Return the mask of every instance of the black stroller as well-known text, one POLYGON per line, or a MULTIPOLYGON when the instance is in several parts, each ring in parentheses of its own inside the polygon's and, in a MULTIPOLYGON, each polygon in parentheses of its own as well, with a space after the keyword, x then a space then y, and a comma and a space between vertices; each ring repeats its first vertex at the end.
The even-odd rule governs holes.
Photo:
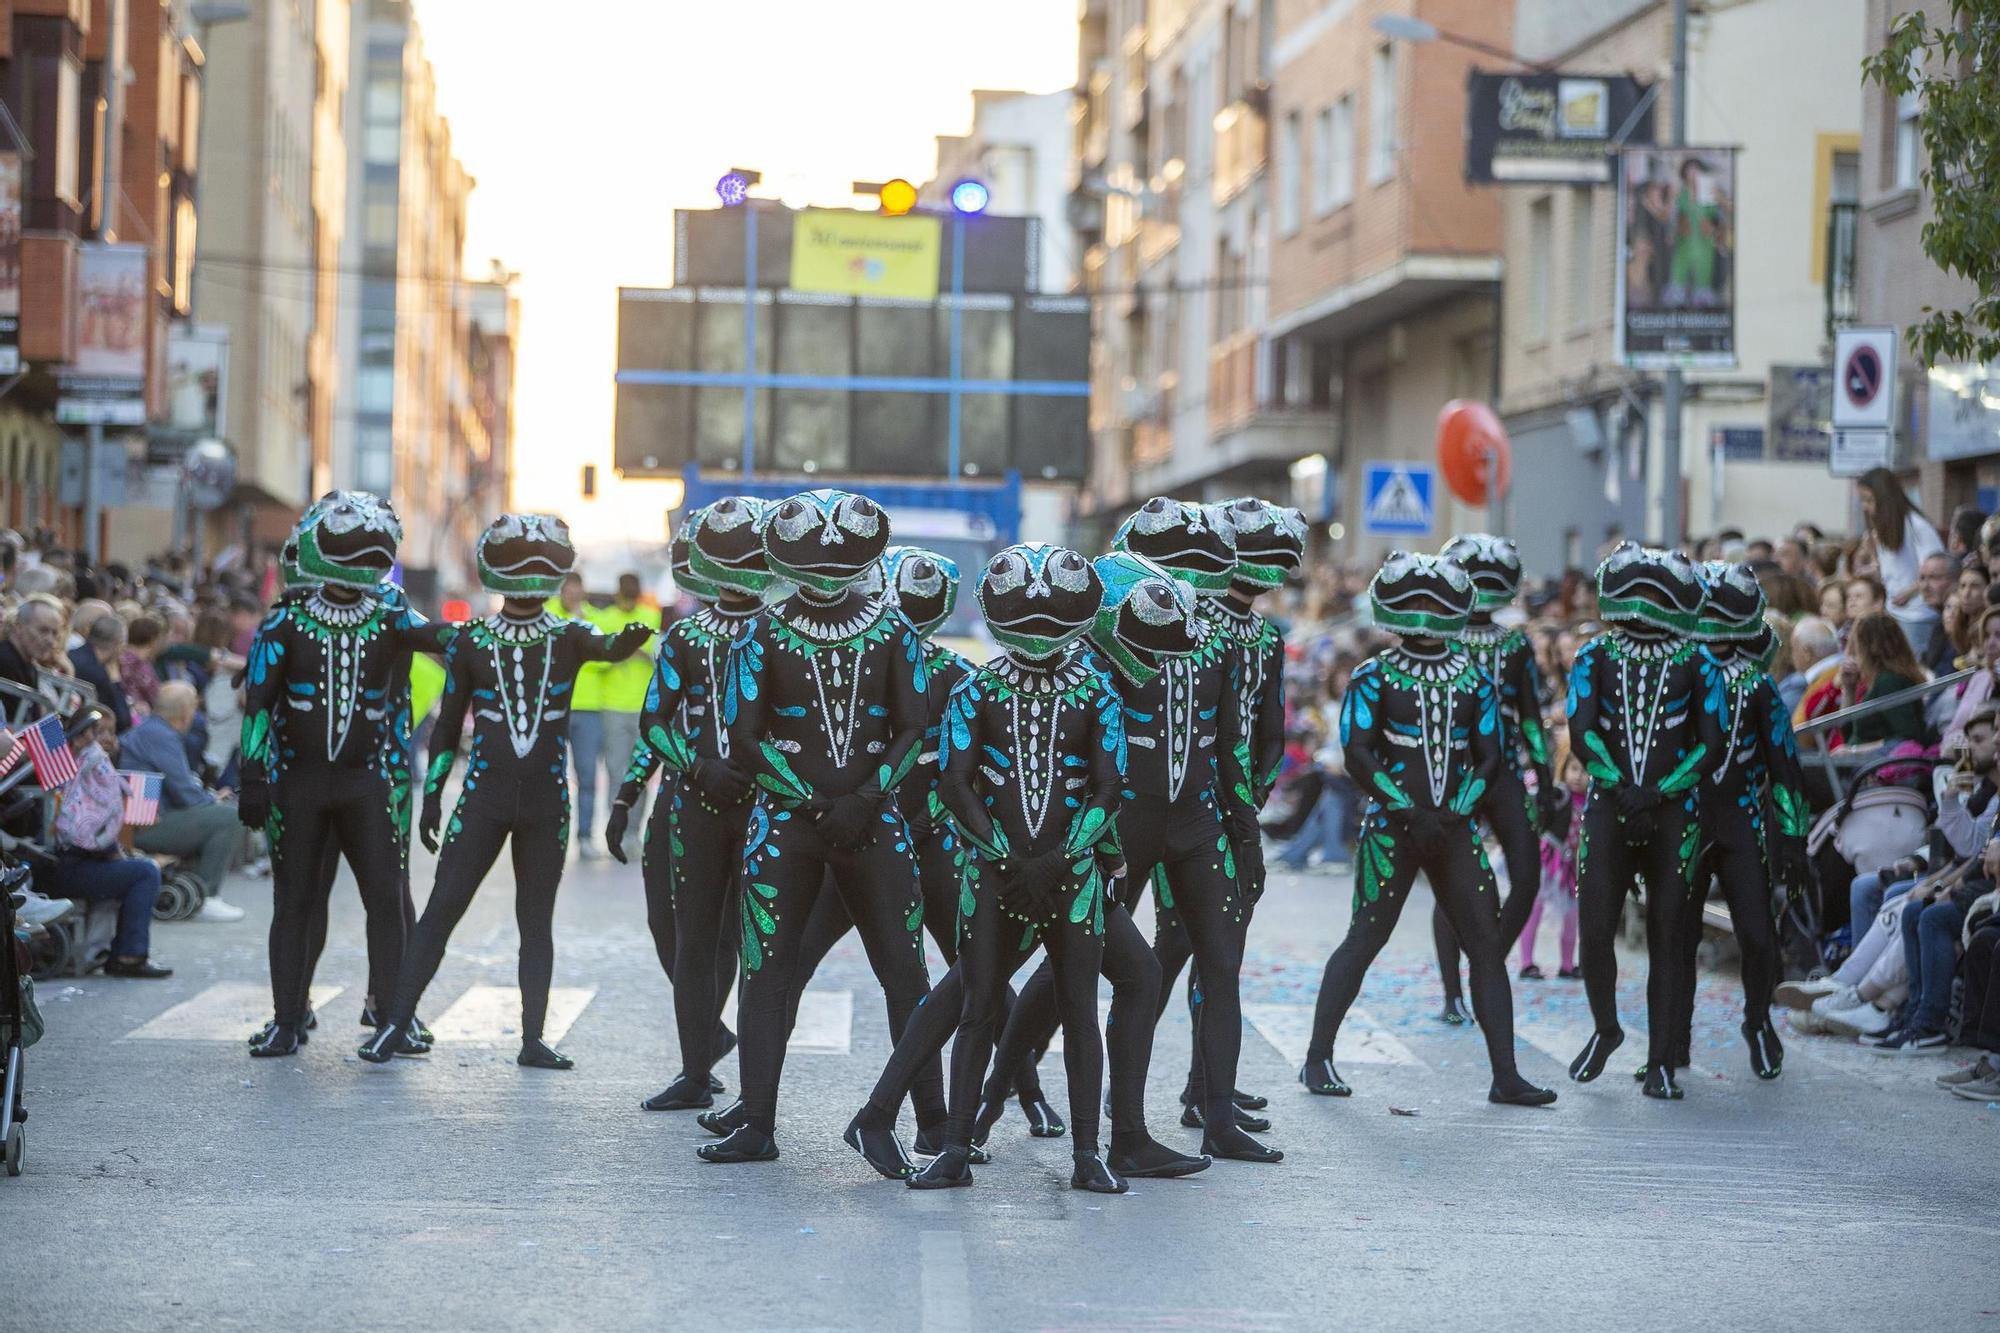
POLYGON ((0 865, 0 1055, 4 1055, 4 1089, 0 1089, 0 1143, 4 1143, 4 1163, 7 1176, 20 1176, 26 1151, 24 1087, 24 1051, 40 1031, 30 1034, 24 986, 23 946, 16 940, 13 895, 30 883, 29 868, 16 864, 0 865))

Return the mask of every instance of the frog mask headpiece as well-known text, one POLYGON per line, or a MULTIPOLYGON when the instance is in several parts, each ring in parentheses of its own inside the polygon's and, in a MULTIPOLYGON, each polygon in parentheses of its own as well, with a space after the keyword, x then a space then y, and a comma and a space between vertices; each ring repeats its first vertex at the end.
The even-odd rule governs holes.
POLYGON ((1449 638, 1463 632, 1475 598, 1471 576, 1459 565, 1442 557, 1392 550, 1370 584, 1369 595, 1376 625, 1395 634, 1422 637, 1449 638))
POLYGON ((1230 501, 1221 508, 1235 535, 1237 563, 1234 582, 1252 594, 1280 587, 1302 567, 1306 528, 1301 512, 1250 496, 1230 501))
POLYGON ((1192 591, 1160 566, 1145 558, 1122 550, 1100 557, 1092 563, 1105 591, 1089 631, 1090 643, 1109 659, 1123 677, 1135 684, 1145 684, 1158 674, 1161 660, 1191 654, 1201 643, 1205 634, 1192 591))
POLYGON ((683 524, 687 529, 690 567, 701 582, 710 587, 759 597, 775 580, 766 559, 760 527, 770 512, 764 501, 750 496, 723 497, 700 509, 700 522, 683 524))
POLYGON ((1146 557, 1199 593, 1218 594, 1226 591, 1237 572, 1238 562, 1234 530, 1221 508, 1155 496, 1123 522, 1113 537, 1113 549, 1146 557))
POLYGON ((1601 619, 1616 623, 1640 623, 1679 634, 1693 634, 1703 602, 1703 589, 1693 562, 1681 552, 1643 546, 1631 541, 1620 542, 1598 567, 1596 574, 1601 619))
POLYGON ((840 592, 861 577, 889 545, 890 524, 884 511, 866 496, 840 490, 822 489, 799 493, 775 505, 760 527, 769 570, 807 590, 829 595, 840 592))
POLYGON ((702 604, 712 604, 718 600, 721 590, 694 570, 692 559, 692 534, 699 530, 707 514, 707 506, 686 511, 672 536, 669 545, 670 572, 678 589, 702 604))
POLYGON ((994 640, 1011 653, 1036 659, 1052 656, 1086 632, 1103 601, 1103 585, 1091 562, 1075 550, 1043 543, 1021 543, 1001 549, 987 564, 975 592, 979 605, 994 640))
POLYGON ((575 563, 576 552, 567 525, 557 516, 531 513, 506 513, 495 519, 482 534, 477 544, 476 561, 480 584, 487 590, 507 598, 544 599, 555 596, 575 563))
POLYGON ((299 577, 305 581, 321 581, 371 589, 377 586, 393 567, 404 530, 392 506, 386 500, 364 491, 334 491, 314 503, 303 516, 296 532, 299 577))
POLYGON ((1511 604, 1518 594, 1522 571, 1517 545, 1512 539, 1484 533, 1471 533, 1454 537, 1440 552, 1441 556, 1460 565, 1472 579, 1475 593, 1475 610, 1494 611, 1511 604))
POLYGON ((921 635, 928 636, 949 620, 955 608, 961 574, 956 562, 938 553, 917 547, 895 546, 885 551, 881 563, 886 575, 890 600, 921 635))
POLYGON ((1720 561, 1702 563, 1698 571, 1706 593, 1697 621, 1696 636, 1709 641, 1748 641, 1757 639, 1766 628, 1763 618, 1766 607, 1766 597, 1762 586, 1747 564, 1720 561))

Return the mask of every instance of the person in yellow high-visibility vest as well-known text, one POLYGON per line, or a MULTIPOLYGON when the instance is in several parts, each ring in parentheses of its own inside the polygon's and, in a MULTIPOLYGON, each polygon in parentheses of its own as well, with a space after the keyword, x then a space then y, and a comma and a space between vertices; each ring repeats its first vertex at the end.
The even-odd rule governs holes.
MULTIPOLYGON (((649 639, 647 648, 620 662, 587 665, 576 689, 597 711, 599 741, 594 758, 599 761, 586 770, 580 748, 575 759, 580 787, 576 836, 587 860, 598 854, 594 827, 596 772, 600 765, 605 772, 607 792, 616 792, 639 738, 639 719, 653 670, 653 648, 649 639)), ((632 624, 642 624, 657 633, 662 624, 659 608, 642 603, 640 579, 635 572, 620 575, 612 605, 600 609, 585 604, 581 616, 605 634, 614 634, 632 624)), ((628 834, 625 851, 629 857, 637 845, 637 834, 628 834)))

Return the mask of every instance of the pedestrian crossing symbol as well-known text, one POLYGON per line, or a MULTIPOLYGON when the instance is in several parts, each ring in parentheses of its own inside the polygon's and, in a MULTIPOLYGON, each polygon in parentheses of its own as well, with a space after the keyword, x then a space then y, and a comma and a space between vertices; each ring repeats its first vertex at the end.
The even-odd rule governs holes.
POLYGON ((1435 471, 1427 465, 1401 462, 1388 463, 1374 462, 1365 466, 1362 531, 1371 535, 1420 535, 1432 532, 1434 524, 1435 471))

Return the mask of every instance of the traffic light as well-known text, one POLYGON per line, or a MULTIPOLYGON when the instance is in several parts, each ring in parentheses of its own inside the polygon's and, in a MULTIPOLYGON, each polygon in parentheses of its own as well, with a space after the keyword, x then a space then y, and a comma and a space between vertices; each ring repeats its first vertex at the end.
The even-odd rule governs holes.
POLYGON ((891 216, 905 216, 914 209, 918 200, 917 190, 910 182, 902 178, 894 178, 884 183, 878 193, 880 209, 883 214, 891 216))

